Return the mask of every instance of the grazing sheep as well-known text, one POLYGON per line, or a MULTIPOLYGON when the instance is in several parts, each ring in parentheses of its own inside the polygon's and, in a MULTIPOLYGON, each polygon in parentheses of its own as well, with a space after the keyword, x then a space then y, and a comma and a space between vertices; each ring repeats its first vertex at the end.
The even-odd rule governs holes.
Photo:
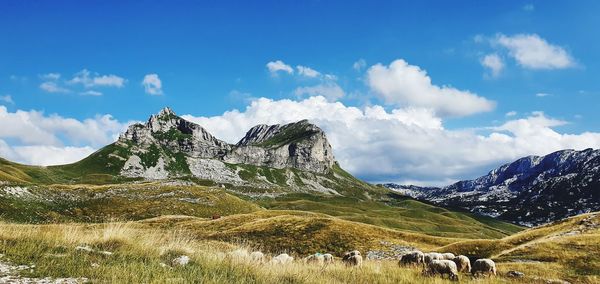
POLYGON ((494 261, 490 259, 479 259, 474 262, 474 263, 472 267, 471 272, 473 276, 477 276, 479 274, 486 274, 491 277, 492 273, 495 277, 496 273, 496 266, 494 261))
POLYGON ((325 260, 325 258, 323 254, 319 253, 315 253, 315 254, 309 256, 305 258, 306 263, 311 263, 324 264, 325 260))
POLYGON ((444 257, 441 259, 449 260, 453 260, 455 257, 456 256, 452 253, 442 253, 442 257, 444 257))
POLYGON ((429 252, 431 253, 424 254, 424 263, 426 264, 432 261, 433 260, 441 260, 443 259, 443 255, 439 253, 433 252, 429 252))
POLYGON ((250 260, 255 263, 264 263, 265 259, 265 257, 263 253, 259 251, 254 251, 256 252, 252 252, 249 256, 250 260))
POLYGON ((323 254, 323 256, 325 264, 330 264, 334 263, 334 258, 332 254, 326 253, 327 254, 323 254))
POLYGON ((460 256, 456 256, 453 260, 456 264, 457 268, 459 272, 467 272, 467 273, 471 271, 471 266, 469 258, 463 255, 458 255, 460 256))
POLYGON ((271 261, 274 264, 288 264, 293 262, 294 258, 285 253, 284 253, 272 258, 271 261))
POLYGON ((407 254, 402 255, 400 259, 398 264, 401 266, 404 265, 419 265, 425 263, 424 259, 425 255, 420 251, 414 251, 407 254))
POLYGON ((356 250, 345 253, 342 259, 342 263, 343 262, 348 266, 355 266, 360 267, 362 264, 363 259, 359 251, 356 250))
POLYGON ((230 260, 237 261, 244 261, 248 259, 249 258, 249 254, 247 250, 245 249, 239 249, 232 251, 227 253, 227 254, 226 258, 230 260))
POLYGON ((453 261, 449 260, 433 260, 427 264, 427 269, 424 273, 429 275, 433 275, 440 274, 443 278, 445 274, 448 274, 450 280, 459 281, 458 273, 456 265, 453 261))

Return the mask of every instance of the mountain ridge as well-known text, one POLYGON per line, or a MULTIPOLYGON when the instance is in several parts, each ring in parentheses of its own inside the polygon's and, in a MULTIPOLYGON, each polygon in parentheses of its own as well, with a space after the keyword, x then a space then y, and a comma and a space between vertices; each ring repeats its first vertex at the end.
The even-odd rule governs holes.
POLYGON ((557 151, 544 156, 529 156, 521 158, 492 170, 488 174, 472 180, 465 180, 440 188, 433 187, 427 188, 415 186, 407 186, 388 184, 384 186, 421 200, 429 201, 438 205, 462 208, 474 212, 529 226, 543 224, 579 214, 600 210, 600 150, 595 150, 591 148, 579 151, 571 149, 557 151))

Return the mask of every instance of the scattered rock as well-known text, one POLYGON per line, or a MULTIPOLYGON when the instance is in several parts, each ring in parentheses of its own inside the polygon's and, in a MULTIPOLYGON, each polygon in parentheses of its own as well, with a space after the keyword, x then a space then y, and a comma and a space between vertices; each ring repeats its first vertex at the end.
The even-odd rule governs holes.
POLYGON ((511 270, 506 273, 507 277, 518 278, 524 277, 524 273, 523 272, 511 270))
POLYGON ((172 265, 175 266, 184 266, 188 264, 190 260, 189 256, 183 255, 172 260, 172 265))
POLYGON ((94 250, 90 247, 86 245, 84 246, 77 246, 76 245, 75 250, 80 251, 89 252, 93 252, 94 250))
POLYGON ((545 281, 546 284, 572 284, 569 282, 564 280, 558 279, 550 279, 545 281))

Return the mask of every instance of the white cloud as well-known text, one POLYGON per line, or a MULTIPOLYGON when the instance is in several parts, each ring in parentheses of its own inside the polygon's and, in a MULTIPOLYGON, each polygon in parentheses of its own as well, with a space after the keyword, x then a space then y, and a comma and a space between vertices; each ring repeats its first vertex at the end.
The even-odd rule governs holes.
POLYGON ((116 75, 100 75, 97 73, 93 73, 86 69, 84 69, 74 75, 73 78, 66 82, 69 84, 80 84, 87 88, 96 87, 115 87, 119 88, 123 87, 126 81, 125 79, 116 75))
POLYGON ((63 87, 59 86, 57 82, 51 81, 47 81, 49 82, 44 82, 38 87, 43 90, 50 93, 67 93, 71 92, 70 90, 63 87))
POLYGON ((39 165, 48 165, 70 163, 81 159, 92 153, 96 149, 115 141, 131 122, 121 123, 109 115, 98 115, 92 118, 81 120, 70 118, 65 118, 55 114, 46 115, 42 112, 18 110, 14 112, 8 112, 5 106, 0 106, 0 156, 21 163, 39 165), (11 141, 10 145, 5 141, 11 141))
POLYGON ((275 77, 279 71, 285 72, 289 74, 293 74, 294 70, 293 69, 290 65, 285 64, 284 62, 280 60, 275 60, 277 61, 272 61, 267 63, 266 66, 271 74, 275 77))
POLYGON ((304 76, 313 78, 318 77, 322 74, 321 73, 309 67, 299 65, 297 66, 296 66, 298 74, 304 76))
POLYGON ((538 97, 544 97, 551 96, 551 94, 547 93, 536 93, 535 96, 538 97))
POLYGON ((48 74, 43 74, 39 76, 41 79, 51 81, 55 81, 59 79, 60 79, 61 75, 60 73, 46 73, 48 74))
POLYGON ((104 94, 102 93, 97 91, 91 90, 86 90, 88 91, 81 92, 80 95, 87 96, 101 96, 104 94))
POLYGON ((517 63, 525 68, 534 69, 562 69, 575 66, 574 60, 568 52, 562 47, 551 44, 536 34, 517 34, 510 37, 499 33, 492 42, 508 49, 509 55, 515 59, 517 63))
POLYGON ((431 110, 420 108, 404 108, 387 111, 381 106, 359 108, 346 106, 339 102, 329 102, 323 97, 311 97, 300 101, 288 100, 274 100, 263 98, 255 100, 242 112, 235 110, 214 117, 197 117, 186 115, 184 117, 200 124, 216 136, 232 143, 237 142, 251 126, 262 123, 270 124, 291 122, 307 118, 324 129, 333 147, 335 156, 342 166, 354 174, 373 181, 394 181, 413 180, 424 184, 439 183, 448 183, 453 180, 475 177, 484 174, 492 168, 520 157, 533 154, 541 155, 565 148, 583 149, 589 147, 600 148, 600 133, 562 134, 552 129, 566 122, 549 118, 540 112, 535 112, 527 118, 511 120, 500 126, 488 128, 480 131, 467 129, 449 130, 443 127, 441 118, 437 117, 431 110))
POLYGON ((142 83, 146 93, 152 95, 163 95, 162 84, 161 80, 157 74, 148 74, 144 76, 142 83))
POLYGON ((357 71, 360 71, 366 67, 366 62, 363 58, 360 59, 353 63, 353 69, 357 71))
POLYGON ((501 57, 498 54, 494 53, 493 54, 489 54, 485 56, 481 59, 481 64, 485 67, 489 69, 491 77, 498 77, 504 67, 504 64, 501 57))
POLYGON ((464 116, 493 110, 496 103, 468 91, 464 91, 448 86, 441 86, 433 85, 430 78, 424 70, 417 66, 411 65, 401 59, 393 61, 388 67, 378 63, 367 70, 367 81, 370 88, 378 95, 384 99, 386 103, 407 106, 430 108, 440 115, 445 116, 464 116))
POLYGON ((340 86, 333 82, 329 82, 307 87, 300 87, 296 88, 294 92, 296 96, 300 97, 304 95, 313 96, 322 96, 326 98, 330 101, 335 101, 345 96, 345 94, 343 90, 340 86))
POLYGON ((510 111, 506 113, 505 116, 509 117, 516 116, 518 113, 515 111, 510 111))
MULTIPOLYGON (((96 150, 88 146, 80 147, 67 146, 63 147, 51 146, 20 146, 5 148, 2 147, 1 142, 5 142, 0 139, 0 155, 14 161, 31 165, 39 165, 44 166, 66 164, 78 161, 88 156, 96 150)), ((5 143, 6 146, 9 146, 5 143)))
POLYGON ((42 112, 34 111, 26 111, 18 110, 14 112, 9 112, 5 106, 0 106, 0 139, 5 138, 9 138, 15 140, 24 145, 38 145, 63 146, 63 139, 74 144, 87 144, 94 147, 101 146, 113 142, 121 131, 125 129, 127 125, 119 122, 109 115, 98 116, 81 121, 73 118, 64 118, 56 114, 46 115, 42 112))
POLYGON ((14 104, 14 102, 11 96, 9 95, 3 95, 5 96, 0 96, 0 102, 2 102, 10 104, 14 104))

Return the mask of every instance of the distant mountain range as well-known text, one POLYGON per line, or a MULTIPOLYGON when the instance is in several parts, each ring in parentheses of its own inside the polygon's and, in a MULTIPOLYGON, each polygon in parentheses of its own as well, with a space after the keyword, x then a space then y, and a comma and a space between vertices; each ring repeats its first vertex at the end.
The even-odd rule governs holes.
POLYGON ((547 223, 583 213, 600 210, 600 150, 588 149, 582 151, 568 150, 558 151, 545 156, 528 156, 502 166, 491 171, 487 175, 471 180, 464 180, 445 187, 422 187, 410 185, 383 184, 388 188, 417 199, 427 201, 447 207, 462 208, 470 211, 527 226, 532 226, 547 223))

